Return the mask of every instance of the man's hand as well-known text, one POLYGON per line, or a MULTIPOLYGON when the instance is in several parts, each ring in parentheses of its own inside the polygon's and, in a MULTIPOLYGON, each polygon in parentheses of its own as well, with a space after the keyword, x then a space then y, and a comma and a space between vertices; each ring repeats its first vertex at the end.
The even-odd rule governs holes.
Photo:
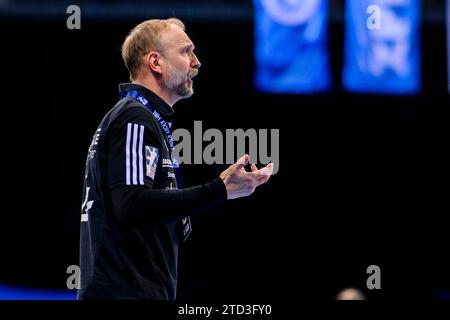
POLYGON ((260 169, 257 168, 255 164, 251 164, 251 172, 247 172, 244 167, 249 163, 249 155, 246 154, 235 163, 222 172, 220 176, 224 183, 228 194, 228 199, 234 199, 251 195, 258 186, 268 181, 273 172, 273 162, 260 169))

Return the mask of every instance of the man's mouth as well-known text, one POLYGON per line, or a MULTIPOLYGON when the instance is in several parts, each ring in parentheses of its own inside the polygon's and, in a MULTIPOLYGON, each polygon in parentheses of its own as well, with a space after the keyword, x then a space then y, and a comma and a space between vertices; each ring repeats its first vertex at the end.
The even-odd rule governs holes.
POLYGON ((188 73, 188 77, 190 80, 198 75, 198 72, 193 72, 189 74, 188 73))
POLYGON ((188 74, 187 84, 188 83, 190 85, 192 85, 193 81, 192 79, 196 76, 197 76, 198 72, 196 72, 188 74))

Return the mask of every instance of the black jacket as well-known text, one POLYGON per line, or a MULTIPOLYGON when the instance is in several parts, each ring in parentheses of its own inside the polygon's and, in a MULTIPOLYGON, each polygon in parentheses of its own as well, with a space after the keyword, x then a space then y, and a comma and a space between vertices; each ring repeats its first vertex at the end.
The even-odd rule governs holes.
MULTIPOLYGON (((225 201, 227 197, 225 186, 220 178, 199 186, 182 189, 178 189, 170 150, 160 125, 148 108, 131 97, 125 97, 118 102, 102 120, 94 136, 88 152, 86 166, 81 219, 80 253, 81 282, 78 299, 175 299, 177 282, 177 262, 179 245, 183 238, 183 228, 189 228, 188 216, 208 209, 225 201)), ((120 84, 119 90, 135 90, 142 94, 159 114, 169 122, 174 114, 173 109, 154 93, 144 87, 132 84, 120 84)))

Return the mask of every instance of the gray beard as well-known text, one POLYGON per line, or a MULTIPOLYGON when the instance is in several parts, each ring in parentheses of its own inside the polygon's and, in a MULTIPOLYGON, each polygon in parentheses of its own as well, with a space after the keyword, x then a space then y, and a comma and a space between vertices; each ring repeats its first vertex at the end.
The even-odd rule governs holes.
POLYGON ((175 91, 178 96, 185 98, 189 97, 193 95, 193 89, 188 83, 188 75, 185 75, 178 72, 169 64, 169 74, 170 76, 166 79, 164 79, 164 82, 167 88, 171 90, 175 91))

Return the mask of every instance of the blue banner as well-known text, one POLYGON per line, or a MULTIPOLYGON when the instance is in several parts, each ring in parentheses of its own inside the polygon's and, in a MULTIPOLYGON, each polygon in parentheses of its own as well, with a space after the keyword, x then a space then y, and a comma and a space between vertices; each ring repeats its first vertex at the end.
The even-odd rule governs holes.
POLYGON ((254 0, 255 10, 255 58, 256 62, 255 79, 255 86, 259 91, 274 93, 314 93, 328 90, 331 85, 327 47, 327 22, 328 0, 254 0))
POLYGON ((416 94, 421 88, 420 59, 420 36, 419 32, 420 16, 420 0, 346 0, 345 29, 345 55, 343 73, 343 87, 350 91, 376 93, 399 94, 416 94))

